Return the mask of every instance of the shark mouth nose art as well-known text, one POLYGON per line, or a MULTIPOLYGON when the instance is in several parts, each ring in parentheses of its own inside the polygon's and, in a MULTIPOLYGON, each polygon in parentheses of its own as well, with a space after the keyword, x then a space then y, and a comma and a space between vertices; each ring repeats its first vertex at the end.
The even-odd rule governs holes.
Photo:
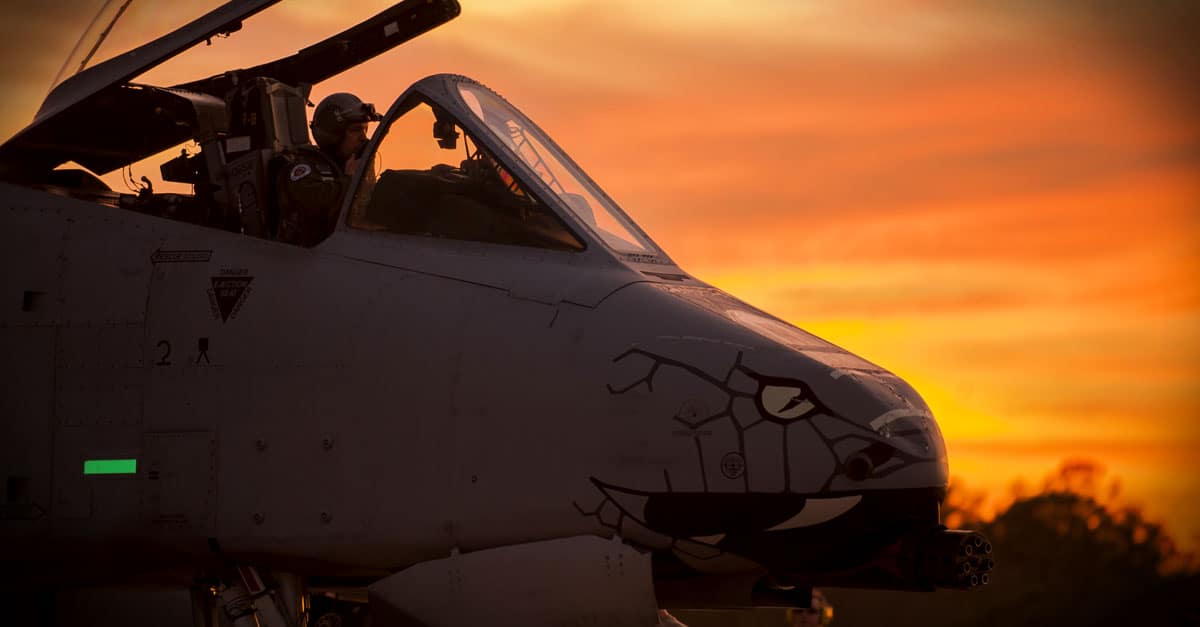
POLYGON ((863 499, 861 495, 822 497, 793 494, 644 492, 617 487, 594 479, 594 483, 621 511, 624 516, 652 530, 680 539, 685 538, 716 546, 727 537, 814 527, 837 518, 849 511, 863 499))
POLYGON ((593 514, 623 536, 636 540, 658 536, 659 542, 643 542, 648 548, 667 552, 696 570, 720 569, 722 559, 733 559, 735 564, 758 564, 774 573, 820 578, 868 569, 891 547, 899 551, 908 538, 938 528, 940 488, 920 488, 835 494, 647 492, 615 486, 593 478, 594 485, 606 496, 604 501, 593 514))
POLYGON ((802 580, 840 581, 848 573, 877 572, 881 556, 907 546, 907 538, 937 526, 944 489, 937 473, 943 453, 936 425, 924 404, 906 394, 902 380, 867 363, 853 371, 843 353, 759 353, 739 347, 714 349, 722 356, 706 360, 699 357, 709 346, 670 336, 652 348, 635 346, 616 356, 608 393, 659 400, 647 433, 666 435, 661 465, 662 478, 626 474, 626 479, 592 476, 596 500, 574 503, 579 513, 689 572, 720 573, 759 567, 802 580), (691 446, 678 445, 689 436, 691 446))

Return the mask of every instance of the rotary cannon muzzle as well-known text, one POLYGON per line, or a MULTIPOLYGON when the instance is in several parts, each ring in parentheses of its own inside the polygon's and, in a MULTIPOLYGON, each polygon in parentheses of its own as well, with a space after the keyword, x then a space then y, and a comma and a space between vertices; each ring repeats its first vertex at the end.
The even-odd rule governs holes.
POLYGON ((992 546, 982 534, 974 531, 939 528, 932 531, 919 541, 915 549, 917 579, 926 585, 938 588, 969 590, 989 583, 989 574, 995 564, 991 556, 992 546))

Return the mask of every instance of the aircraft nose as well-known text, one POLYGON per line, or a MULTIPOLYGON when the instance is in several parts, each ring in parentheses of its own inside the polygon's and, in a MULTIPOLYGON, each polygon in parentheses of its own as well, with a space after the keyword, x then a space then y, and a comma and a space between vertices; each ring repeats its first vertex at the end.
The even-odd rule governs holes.
MULTIPOLYGON (((890 548, 912 552, 910 545, 939 525, 939 507, 948 477, 943 439, 924 401, 902 380, 845 352, 766 347, 736 352, 727 371, 719 379, 690 364, 680 351, 675 358, 639 348, 637 353, 649 361, 646 374, 630 385, 644 385, 653 396, 676 396, 714 388, 730 397, 724 409, 673 417, 677 425, 691 426, 671 434, 693 442, 702 490, 684 488, 685 473, 673 469, 664 489, 630 489, 630 484, 595 481, 598 488, 623 514, 622 532, 636 537, 641 529, 673 538, 672 554, 690 568, 706 573, 744 566, 730 555, 801 580, 837 581, 832 573, 870 571, 890 548), (737 468, 714 467, 711 459, 737 457, 737 468), (722 439, 721 425, 733 425, 731 435, 722 439), (694 387, 682 385, 688 376, 696 381, 694 387)), ((707 404, 720 408, 711 397, 707 404)))
POLYGON ((625 431, 627 454, 592 481, 603 497, 599 504, 578 508, 637 542, 669 551, 690 568, 708 573, 746 566, 730 555, 799 577, 863 567, 891 548, 936 528, 948 477, 945 443, 929 408, 913 388, 892 373, 834 345, 754 309, 715 290, 671 288, 671 303, 696 305, 702 312, 680 306, 666 323, 649 324, 636 341, 613 356, 607 391, 613 427, 625 431))
POLYGON ((706 491, 789 492, 804 494, 871 489, 946 487, 948 475, 944 442, 935 420, 920 396, 901 379, 846 352, 797 350, 785 347, 735 351, 724 347, 710 347, 709 354, 724 354, 725 368, 707 367, 680 348, 697 349, 676 341, 645 349, 633 349, 617 359, 618 365, 634 364, 621 378, 628 383, 609 387, 612 394, 624 394, 645 386, 651 400, 664 402, 658 411, 673 429, 671 436, 695 441, 706 491))

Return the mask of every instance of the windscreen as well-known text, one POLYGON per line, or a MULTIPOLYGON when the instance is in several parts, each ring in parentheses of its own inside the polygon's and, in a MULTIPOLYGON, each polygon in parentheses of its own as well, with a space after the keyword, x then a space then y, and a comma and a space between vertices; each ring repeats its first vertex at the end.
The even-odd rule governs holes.
POLYGON ((515 109, 483 87, 467 83, 459 83, 459 92, 464 102, 501 142, 530 167, 578 218, 589 225, 611 248, 623 253, 652 254, 656 252, 652 245, 642 237, 628 219, 540 131, 531 125, 515 109))

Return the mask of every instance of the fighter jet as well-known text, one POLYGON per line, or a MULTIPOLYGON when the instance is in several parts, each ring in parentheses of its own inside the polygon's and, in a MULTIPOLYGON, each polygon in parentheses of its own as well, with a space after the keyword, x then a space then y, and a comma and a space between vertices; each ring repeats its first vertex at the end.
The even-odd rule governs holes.
POLYGON ((4 306, 0 323, 5 381, 0 459, 6 487, 0 524, 6 616, 44 624, 166 624, 157 610, 164 602, 197 627, 360 624, 367 612, 373 625, 654 625, 658 608, 805 607, 814 585, 909 590, 970 589, 988 582, 990 544, 976 532, 946 529, 938 516, 948 477, 946 447, 930 410, 911 386, 884 369, 714 288, 685 272, 542 129, 496 92, 468 77, 447 74, 425 77, 400 94, 373 132, 339 206, 337 225, 311 247, 279 241, 276 179, 289 154, 310 146, 305 107, 312 86, 450 20, 461 12, 456 0, 408 0, 285 59, 169 87, 130 82, 162 62, 213 36, 231 33, 275 0, 233 1, 163 37, 80 72, 53 89, 30 125, 0 147, 4 306), (193 140, 201 148, 161 163, 163 179, 192 184, 193 194, 113 191, 97 177, 193 140))

